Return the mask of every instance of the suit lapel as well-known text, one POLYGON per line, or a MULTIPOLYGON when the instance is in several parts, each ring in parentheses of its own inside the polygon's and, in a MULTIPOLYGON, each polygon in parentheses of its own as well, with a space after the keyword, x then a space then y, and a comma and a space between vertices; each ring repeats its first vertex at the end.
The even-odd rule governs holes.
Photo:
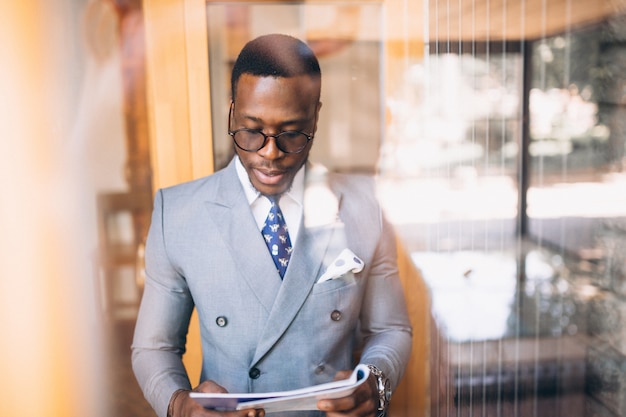
POLYGON ((260 232, 255 234, 257 227, 237 176, 234 164, 232 161, 226 169, 214 196, 206 203, 211 215, 217 233, 222 236, 229 246, 241 276, 246 282, 268 313, 272 310, 276 296, 281 286, 281 280, 271 259, 267 254, 267 249, 260 232), (259 276, 273 277, 275 275, 277 279, 259 279, 259 276))

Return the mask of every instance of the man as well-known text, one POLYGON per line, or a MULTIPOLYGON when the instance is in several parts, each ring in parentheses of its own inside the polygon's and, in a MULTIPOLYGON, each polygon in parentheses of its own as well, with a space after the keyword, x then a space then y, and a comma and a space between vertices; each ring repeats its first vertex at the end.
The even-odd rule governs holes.
POLYGON ((190 316, 195 305, 200 319, 203 358, 201 382, 193 391, 210 392, 263 392, 291 390, 347 377, 358 361, 371 367, 370 379, 349 397, 318 401, 319 410, 289 413, 300 416, 376 416, 384 413, 389 397, 388 388, 397 385, 410 354, 411 331, 396 265, 395 238, 378 205, 371 179, 334 174, 308 161, 320 111, 321 72, 315 55, 303 42, 285 35, 265 35, 246 44, 233 67, 229 130, 237 154, 226 168, 208 177, 159 191, 156 196, 152 221, 146 247, 146 283, 133 343, 133 368, 147 399, 160 417, 212 416, 217 415, 242 416, 264 415, 262 409, 224 413, 203 409, 189 395, 191 385, 181 360, 190 316))

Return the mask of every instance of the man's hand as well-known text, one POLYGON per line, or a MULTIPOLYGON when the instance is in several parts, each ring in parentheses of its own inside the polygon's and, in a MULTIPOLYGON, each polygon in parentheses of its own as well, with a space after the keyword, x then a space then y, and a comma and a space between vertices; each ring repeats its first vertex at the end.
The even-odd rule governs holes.
MULTIPOLYGON (((264 417, 266 412, 262 409, 253 409, 227 412, 211 410, 206 409, 188 395, 190 391, 176 391, 171 399, 169 408, 172 413, 168 413, 168 417, 259 417, 264 417)), ((227 393, 227 390, 213 381, 205 381, 192 390, 196 392, 227 393)))
MULTIPOLYGON (((359 386, 351 395, 341 398, 320 400, 317 405, 320 410, 325 411, 327 417, 351 416, 352 417, 376 417, 378 411, 379 395, 377 389, 376 377, 372 374, 370 374, 367 381, 359 386)), ((348 379, 352 373, 351 369, 337 372, 334 380, 348 379)))

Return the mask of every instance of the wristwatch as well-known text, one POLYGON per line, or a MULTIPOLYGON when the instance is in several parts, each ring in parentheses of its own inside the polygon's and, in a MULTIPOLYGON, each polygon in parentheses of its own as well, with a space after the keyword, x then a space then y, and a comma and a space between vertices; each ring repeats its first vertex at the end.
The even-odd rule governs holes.
POLYGON ((380 369, 373 365, 367 365, 373 375, 376 376, 377 382, 377 387, 379 396, 379 400, 377 417, 385 417, 387 413, 388 408, 391 395, 391 389, 389 380, 380 369))

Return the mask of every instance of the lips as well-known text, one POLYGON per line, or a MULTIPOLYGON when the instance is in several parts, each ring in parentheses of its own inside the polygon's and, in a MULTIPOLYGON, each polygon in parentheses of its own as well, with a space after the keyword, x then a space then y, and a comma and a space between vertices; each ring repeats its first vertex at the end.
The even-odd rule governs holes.
POLYGON ((280 183, 284 178, 287 172, 279 170, 269 170, 260 168, 256 168, 252 171, 254 171, 255 175, 259 181, 263 184, 270 185, 275 185, 280 183))

